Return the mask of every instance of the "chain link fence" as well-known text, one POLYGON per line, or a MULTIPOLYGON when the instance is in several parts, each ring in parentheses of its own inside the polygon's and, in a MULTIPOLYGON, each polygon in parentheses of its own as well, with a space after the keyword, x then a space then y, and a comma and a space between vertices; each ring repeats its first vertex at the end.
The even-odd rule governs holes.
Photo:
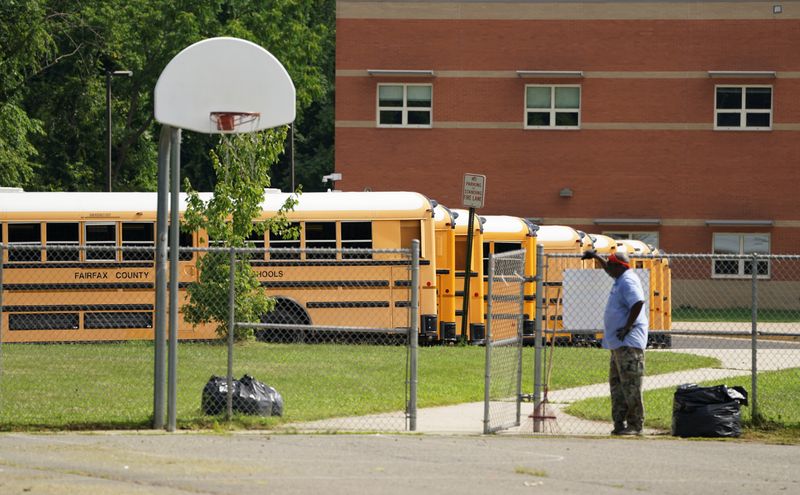
POLYGON ((487 294, 487 311, 486 315, 487 329, 485 345, 486 349, 484 413, 484 433, 491 433, 520 425, 522 364, 522 338, 525 273, 525 250, 518 250, 489 256, 487 294))
MULTIPOLYGON (((650 329, 644 385, 645 427, 652 432, 670 432, 674 391, 680 384, 743 386, 749 393, 749 407, 741 409, 743 421, 781 425, 800 424, 796 406, 800 401, 800 274, 800 256, 766 255, 731 256, 709 255, 659 255, 631 256, 633 268, 641 280, 647 299, 644 310, 649 317, 650 329)), ((538 412, 539 424, 533 425, 535 431, 586 434, 606 434, 611 430, 609 388, 607 382, 609 351, 601 349, 604 307, 613 281, 602 269, 573 269, 576 256, 549 254, 544 257, 545 286, 558 287, 561 296, 544 301, 543 327, 544 353, 535 365, 542 371, 544 396, 538 412)))
MULTIPOLYGON (((419 317, 415 304, 413 251, 327 250, 231 250, 223 248, 182 249, 179 258, 180 315, 177 334, 175 402, 170 404, 180 427, 208 427, 232 417, 246 426, 298 430, 395 431, 416 429, 416 348, 419 317), (268 312, 260 299, 247 300, 252 291, 274 296, 274 310, 268 312), (217 261, 199 271, 198 260, 217 261), (203 300, 205 308, 186 305, 203 300), (231 293, 231 267, 236 281, 231 293)), ((0 429, 59 429, 148 428, 153 425, 156 302, 153 247, 58 244, 0 246, 0 379, 0 429)), ((798 425, 800 397, 800 256, 661 255, 633 258, 646 289, 651 341, 646 356, 645 399, 647 430, 670 431, 673 393, 679 384, 743 386, 749 393, 749 405, 741 412, 745 421, 782 425, 798 425)), ((523 371, 534 375, 536 405, 522 431, 605 434, 611 429, 607 378, 609 353, 601 348, 603 311, 612 280, 601 270, 582 268, 576 256, 550 255, 542 258, 537 320, 541 332, 533 368, 525 361, 523 371)), ((521 294, 516 253, 495 259, 489 317, 493 327, 487 345, 485 428, 493 432, 517 422, 518 341, 521 294)))
MULTIPOLYGON (((170 359, 170 375, 177 377, 168 405, 179 427, 205 427, 233 417, 248 426, 305 430, 403 431, 415 427, 415 376, 418 310, 415 287, 418 263, 410 250, 259 249, 193 248, 179 251, 179 306, 175 359, 170 359)), ((153 425, 154 397, 155 327, 156 315, 154 257, 152 247, 66 246, 50 245, 0 246, 0 302, 0 428, 92 429, 97 428, 148 428, 153 425)))

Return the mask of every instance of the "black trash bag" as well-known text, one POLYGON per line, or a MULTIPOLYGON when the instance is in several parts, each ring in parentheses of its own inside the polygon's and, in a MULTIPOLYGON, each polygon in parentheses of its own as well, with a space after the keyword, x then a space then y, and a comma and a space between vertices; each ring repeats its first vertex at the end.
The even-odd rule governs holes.
POLYGON ((742 387, 737 386, 730 388, 724 385, 719 385, 711 387, 700 387, 695 384, 684 384, 677 388, 674 395, 672 425, 671 431, 673 436, 688 437, 737 437, 741 435, 741 424, 740 405, 747 405, 747 391, 742 387))
MULTIPOLYGON (((232 379, 232 410, 239 413, 266 416, 281 416, 283 412, 283 399, 279 392, 272 387, 268 386, 248 375, 244 375, 240 380, 232 379)), ((227 411, 227 378, 212 375, 203 390, 201 403, 204 414, 209 415, 217 415, 227 411)))
POLYGON ((234 388, 233 407, 235 411, 263 416, 281 416, 283 412, 283 399, 279 392, 275 389, 259 381, 248 375, 244 375, 239 381, 239 386, 234 388))
MULTIPOLYGON (((215 415, 223 413, 227 408, 227 378, 212 375, 204 387, 202 394, 202 398, 201 402, 203 413, 207 415, 215 415)), ((233 380, 232 386, 235 397, 238 384, 238 380, 233 380)))

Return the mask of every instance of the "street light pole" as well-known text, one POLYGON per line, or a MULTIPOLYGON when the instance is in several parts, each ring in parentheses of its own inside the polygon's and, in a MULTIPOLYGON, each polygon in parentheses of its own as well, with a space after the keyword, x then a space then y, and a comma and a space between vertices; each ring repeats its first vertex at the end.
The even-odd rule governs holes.
POLYGON ((112 76, 117 76, 124 75, 130 77, 133 75, 132 71, 110 71, 106 70, 106 109, 107 131, 107 191, 112 192, 112 134, 111 97, 111 82, 112 76))

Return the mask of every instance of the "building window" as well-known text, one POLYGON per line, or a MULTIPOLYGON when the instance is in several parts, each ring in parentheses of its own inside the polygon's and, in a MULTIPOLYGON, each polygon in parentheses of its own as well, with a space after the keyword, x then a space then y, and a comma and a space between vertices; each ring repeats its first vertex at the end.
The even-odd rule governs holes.
POLYGON ((627 239, 632 240, 638 240, 643 242, 653 248, 658 248, 659 244, 659 232, 635 231, 614 231, 612 232, 603 232, 603 234, 617 240, 627 239))
POLYGON ((430 128, 432 120, 432 86, 428 84, 378 84, 378 127, 405 127, 430 128))
MULTIPOLYGON (((712 276, 716 278, 751 278, 753 273, 752 260, 742 259, 725 259, 723 255, 733 255, 770 254, 770 238, 768 234, 744 234, 714 233, 713 238, 713 253, 718 256, 714 256, 712 276)), ((757 265, 757 277, 762 278, 768 278, 770 274, 770 266, 768 260, 758 260, 757 265)))
POLYGON ((715 130, 771 130, 772 116, 772 86, 717 86, 715 102, 715 130))
POLYGON ((565 128, 579 128, 580 122, 580 86, 527 85, 525 97, 525 128, 534 129, 565 128))

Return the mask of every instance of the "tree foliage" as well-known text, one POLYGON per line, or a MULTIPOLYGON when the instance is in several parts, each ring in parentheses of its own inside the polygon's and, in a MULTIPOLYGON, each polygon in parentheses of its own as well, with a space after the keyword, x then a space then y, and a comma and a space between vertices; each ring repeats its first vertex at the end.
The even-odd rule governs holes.
MULTIPOLYGON (((331 100, 333 73, 333 0, 270 0, 255 2, 247 0, 8 0, 0 3, 0 186, 19 185, 31 190, 104 190, 106 181, 105 71, 131 70, 133 77, 112 77, 112 180, 114 190, 155 190, 158 130, 153 118, 152 90, 163 68, 180 50, 202 39, 217 36, 237 36, 264 46, 285 65, 297 89, 299 122, 309 122, 304 113, 331 100)), ((204 190, 214 187, 213 165, 208 152, 216 143, 215 137, 186 134, 183 146, 183 174, 204 190)), ((297 156, 320 147, 317 143, 299 140, 297 156)))
MULTIPOLYGON (((247 240, 253 233, 262 234, 267 230, 292 238, 297 238, 299 231, 290 225, 285 214, 297 204, 297 195, 290 196, 278 211, 266 221, 253 222, 261 215, 265 188, 271 185, 269 170, 283 149, 286 127, 262 132, 224 137, 217 148, 210 154, 217 179, 213 196, 205 202, 186 179, 185 187, 189 194, 188 206, 184 215, 184 229, 190 231, 203 230, 219 245, 231 248, 249 247, 247 240)), ((228 297, 230 278, 230 253, 223 251, 213 251, 200 257, 198 263, 199 281, 188 286, 190 300, 183 308, 185 320, 191 324, 216 323, 218 335, 227 335, 229 318, 228 297)), ((234 280, 236 319, 240 321, 258 321, 274 308, 274 300, 265 295, 247 257, 240 253, 237 257, 234 280)), ((248 338, 252 330, 241 330, 235 335, 239 339, 248 338)))

